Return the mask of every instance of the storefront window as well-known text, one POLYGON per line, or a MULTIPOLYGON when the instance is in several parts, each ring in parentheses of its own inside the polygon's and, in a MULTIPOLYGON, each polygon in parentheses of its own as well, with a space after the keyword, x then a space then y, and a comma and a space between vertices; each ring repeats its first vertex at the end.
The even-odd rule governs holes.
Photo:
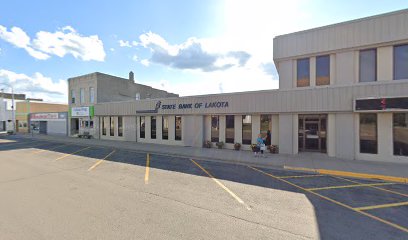
POLYGON ((329 85, 330 83, 330 56, 328 55, 324 55, 326 56, 320 56, 316 57, 316 84, 317 86, 324 85, 329 85))
POLYGON ((251 116, 249 115, 243 115, 242 118, 242 143, 247 145, 251 144, 252 140, 252 123, 251 116))
POLYGON ((114 136, 115 130, 115 124, 114 117, 110 117, 110 136, 114 136))
POLYGON ((393 61, 394 67, 394 78, 395 80, 404 79, 408 79, 408 44, 404 45, 396 46, 394 48, 394 57, 393 61))
POLYGON ((123 118, 124 117, 120 116, 118 118, 118 136, 121 136, 119 137, 123 136, 123 118))
POLYGON ((145 116, 140 116, 140 138, 145 138, 145 116))
POLYGON ((219 142, 219 115, 214 115, 212 116, 211 117, 211 142, 219 142))
POLYGON ((168 116, 163 116, 162 119, 162 139, 164 140, 168 140, 168 131, 169 127, 168 116))
POLYGON ((92 128, 93 128, 94 124, 93 126, 93 121, 91 121, 93 120, 89 121, 89 127, 92 128))
POLYGON ((156 118, 155 116, 151 116, 151 139, 156 139, 156 118))
POLYGON ((175 140, 182 140, 182 120, 181 116, 175 116, 175 140))
POLYGON ((226 135, 225 133, 226 139, 226 143, 234 143, 234 133, 235 135, 234 126, 234 115, 227 115, 226 118, 226 135))
POLYGON ((393 116, 393 141, 394 155, 404 156, 408 156, 408 113, 394 113, 393 116))
POLYGON ((271 119, 271 115, 261 115, 260 120, 260 134, 261 132, 262 136, 266 136, 268 130, 271 130, 272 123, 271 119))
POLYGON ((306 59, 298 59, 297 62, 297 87, 303 87, 310 86, 310 65, 309 58, 304 58, 306 59))
POLYGON ((107 124, 106 124, 108 120, 109 117, 103 117, 102 120, 102 135, 106 136, 107 132, 107 124))
POLYGON ((373 82, 377 80, 377 66, 376 49, 370 49, 368 50, 364 50, 360 51, 359 56, 359 81, 362 82, 373 82))
POLYGON ((362 153, 366 153, 377 154, 378 150, 377 149, 377 114, 373 113, 363 113, 365 114, 360 114, 360 152, 362 153))

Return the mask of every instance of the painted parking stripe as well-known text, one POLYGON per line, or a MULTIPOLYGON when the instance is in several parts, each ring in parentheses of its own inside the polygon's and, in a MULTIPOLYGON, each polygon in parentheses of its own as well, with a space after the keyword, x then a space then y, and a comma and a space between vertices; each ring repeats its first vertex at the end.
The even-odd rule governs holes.
POLYGON ((87 147, 83 148, 74 152, 68 154, 64 154, 64 155, 54 160, 57 160, 55 161, 63 159, 74 154, 78 153, 87 149, 92 148, 90 147, 87 147))
POLYGON ((315 188, 309 188, 306 190, 313 191, 323 190, 332 189, 348 188, 359 187, 368 187, 375 186, 392 185, 396 183, 376 183, 374 184, 356 184, 352 185, 334 186, 327 187, 315 188))
POLYGON ((146 158, 146 164, 145 179, 144 177, 145 184, 148 184, 149 176, 149 172, 150 166, 149 168, 150 162, 150 155, 151 154, 147 153, 146 158))
POLYGON ((228 193, 237 201, 244 206, 247 210, 251 210, 251 207, 248 205, 240 198, 223 184, 210 173, 203 167, 195 161, 192 159, 190 159, 191 161, 205 173, 214 181, 223 189, 228 193))
POLYGON ((401 206, 407 206, 408 204, 408 202, 401 202, 399 203, 394 203, 388 204, 376 205, 363 207, 355 208, 354 209, 362 211, 375 209, 384 208, 394 207, 401 206))
POLYGON ((325 175, 297 175, 293 176, 285 176, 277 177, 281 179, 292 178, 305 178, 312 177, 316 177, 327 176, 325 175))
POLYGON ((97 167, 99 165, 107 158, 116 152, 116 150, 114 150, 111 152, 103 158, 98 161, 92 166, 87 170, 90 171, 97 167))
MULTIPOLYGON (((369 187, 379 190, 386 192, 395 194, 403 196, 408 197, 408 194, 405 194, 391 190, 386 189, 375 186, 369 186, 369 187)), ((362 184, 360 183, 359 182, 344 178, 336 176, 333 176, 333 177, 347 181, 358 184, 362 184)))
POLYGON ((50 151, 60 148, 64 146, 69 146, 73 144, 61 144, 63 145, 59 145, 55 147, 49 149, 45 149, 39 150, 34 152, 33 154, 38 154, 46 151, 50 151))
POLYGON ((388 221, 368 213, 361 210, 356 209, 350 206, 337 201, 328 197, 324 196, 320 194, 306 189, 302 187, 292 183, 284 179, 279 179, 278 177, 251 166, 248 166, 249 168, 259 172, 263 174, 278 180, 286 183, 297 188, 326 200, 343 207, 359 213, 368 217, 398 229, 404 232, 408 232, 408 228, 406 228, 397 224, 388 221))

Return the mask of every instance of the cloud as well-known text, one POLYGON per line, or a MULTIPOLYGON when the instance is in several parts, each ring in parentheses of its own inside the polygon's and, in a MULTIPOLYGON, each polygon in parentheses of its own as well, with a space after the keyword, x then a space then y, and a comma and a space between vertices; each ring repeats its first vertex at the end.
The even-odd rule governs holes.
POLYGON ((96 34, 88 37, 80 35, 73 27, 69 26, 64 27, 60 30, 53 33, 42 31, 36 33, 36 38, 31 41, 31 39, 20 27, 12 27, 9 32, 6 27, 0 25, 0 38, 10 43, 16 47, 21 48, 26 50, 28 54, 37 59, 41 60, 45 60, 49 58, 53 55, 60 57, 64 57, 65 55, 70 54, 76 58, 86 61, 94 60, 97 61, 103 61, 106 55, 104 50, 103 43, 96 34))
POLYGON ((44 60, 49 58, 50 56, 49 55, 36 50, 31 47, 30 38, 21 28, 15 27, 11 27, 11 31, 7 31, 7 28, 1 25, 0 26, 0 38, 10 43, 15 46, 15 47, 24 49, 33 57, 40 60, 44 60))
POLYGON ((249 59, 251 57, 249 53, 242 51, 231 51, 224 53, 208 52, 205 48, 200 40, 196 38, 190 38, 185 42, 179 45, 171 45, 163 38, 159 35, 151 32, 140 35, 140 45, 151 50, 152 55, 149 61, 155 63, 161 64, 172 68, 181 69, 198 69, 206 72, 210 72, 220 70, 225 70, 234 67, 243 67, 249 59))
POLYGON ((60 57, 64 57, 66 54, 70 54, 76 58, 86 61, 94 60, 97 61, 104 61, 106 55, 104 50, 103 43, 97 35, 93 35, 86 37, 81 35, 74 30, 71 26, 67 26, 58 31, 53 33, 41 31, 36 34, 36 39, 32 41, 36 49, 46 53, 60 57))
POLYGON ((67 88, 68 88, 66 80, 59 80, 56 82, 52 81, 52 79, 48 77, 43 76, 42 74, 37 72, 31 77, 25 74, 20 73, 16 73, 5 69, 0 69, 0 87, 4 82, 5 88, 7 88, 6 84, 13 86, 15 93, 23 93, 32 98, 41 98, 45 101, 56 102, 67 102, 67 88))
POLYGON ((128 42, 130 41, 119 40, 118 43, 119 41, 119 46, 122 47, 130 47, 128 48, 132 47, 130 43, 128 42))
POLYGON ((147 66, 145 67, 149 67, 150 63, 148 59, 144 59, 140 61, 142 65, 147 66))
POLYGON ((136 62, 138 61, 138 57, 135 53, 135 55, 133 55, 132 60, 136 62))
POLYGON ((274 63, 270 62, 271 63, 265 63, 261 64, 261 66, 265 73, 266 73, 272 76, 276 79, 278 78, 278 74, 274 63))

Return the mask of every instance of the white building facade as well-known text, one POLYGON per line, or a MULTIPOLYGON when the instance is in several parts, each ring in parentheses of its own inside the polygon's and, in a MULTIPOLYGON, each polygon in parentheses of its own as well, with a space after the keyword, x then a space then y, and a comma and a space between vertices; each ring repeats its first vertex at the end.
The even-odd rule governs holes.
POLYGON ((390 13, 275 37, 274 43, 274 60, 279 76, 280 89, 251 92, 198 96, 108 102, 95 104, 94 117, 100 123, 94 135, 98 138, 151 143, 201 147, 204 141, 223 142, 225 148, 233 149, 235 143, 241 144, 243 150, 250 150, 250 143, 255 143, 258 133, 271 132, 271 145, 279 145, 279 152, 283 154, 297 154, 301 152, 317 152, 339 158, 391 162, 408 163, 408 9, 390 13))

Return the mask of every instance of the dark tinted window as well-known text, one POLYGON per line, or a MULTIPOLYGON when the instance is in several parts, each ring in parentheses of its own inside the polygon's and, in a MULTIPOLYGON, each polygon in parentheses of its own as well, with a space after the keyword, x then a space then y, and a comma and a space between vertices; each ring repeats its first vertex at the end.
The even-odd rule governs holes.
POLYGON ((251 115, 243 115, 242 118, 242 144, 251 144, 252 140, 252 120, 251 115))
POLYGON ((181 116, 175 116, 175 140, 182 140, 182 120, 181 116))
POLYGON ((211 142, 219 142, 219 116, 217 115, 213 115, 215 116, 211 116, 211 142))
POLYGON ((156 118, 155 116, 151 116, 151 139, 156 139, 156 118))
POLYGON ((363 113, 365 114, 360 114, 360 152, 363 153, 368 153, 377 154, 378 150, 377 149, 377 114, 373 113, 363 113))
POLYGON ((140 138, 145 138, 145 118, 146 117, 142 116, 140 118, 140 138))
POLYGON ((169 127, 168 116, 163 116, 162 119, 162 139, 167 140, 168 140, 168 131, 169 127))
POLYGON ((234 126, 234 115, 227 115, 226 118, 226 143, 234 143, 234 133, 235 135, 234 126))
POLYGON ((395 46, 394 49, 394 78, 395 80, 404 79, 408 79, 408 45, 403 45, 399 46, 395 46))
POLYGON ((393 139, 394 151, 394 155, 408 156, 408 113, 394 113, 393 116, 393 139))
POLYGON ((309 58, 304 58, 306 59, 298 59, 297 62, 297 86, 299 87, 310 86, 310 65, 309 58))
POLYGON ((368 49, 370 50, 366 50, 360 51, 359 56, 359 81, 362 82, 372 82, 377 80, 376 57, 376 49, 368 49))
POLYGON ((317 86, 322 85, 329 85, 330 83, 330 56, 328 55, 324 55, 326 56, 320 56, 316 57, 316 84, 317 86))

